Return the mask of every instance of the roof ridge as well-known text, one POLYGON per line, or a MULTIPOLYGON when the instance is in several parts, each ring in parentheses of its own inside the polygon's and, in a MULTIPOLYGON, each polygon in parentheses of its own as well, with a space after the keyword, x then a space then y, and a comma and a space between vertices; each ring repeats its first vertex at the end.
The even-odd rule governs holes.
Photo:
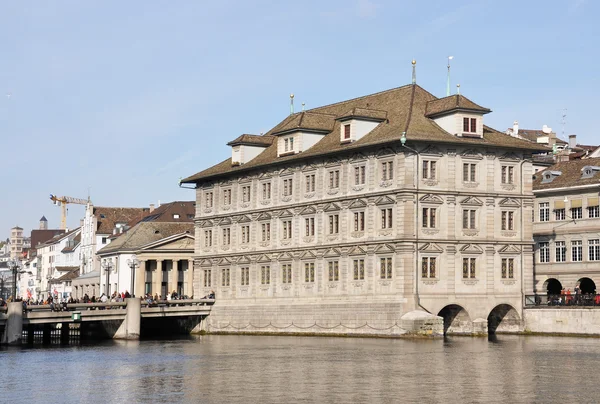
POLYGON ((308 112, 328 107, 340 105, 347 103, 356 101, 365 98, 386 93, 394 91, 412 86, 414 84, 407 84, 402 86, 389 89, 357 97, 342 101, 334 103, 324 105, 317 107, 305 111, 303 112, 308 112))
POLYGON ((404 133, 405 132, 407 132, 412 118, 413 108, 415 95, 416 89, 416 84, 414 84, 412 90, 411 99, 409 109, 407 120, 404 133))

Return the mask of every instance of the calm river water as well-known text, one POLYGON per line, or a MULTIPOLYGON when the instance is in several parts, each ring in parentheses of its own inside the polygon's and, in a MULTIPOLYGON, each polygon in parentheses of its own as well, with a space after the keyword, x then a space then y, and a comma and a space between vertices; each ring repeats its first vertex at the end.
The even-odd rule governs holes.
POLYGON ((282 403, 289 402, 326 403, 389 403, 393 402, 450 403, 483 402, 589 403, 600 402, 600 340, 588 338, 567 338, 500 336, 495 341, 479 338, 452 338, 445 341, 356 338, 239 336, 204 336, 181 340, 128 342, 110 342, 91 346, 39 348, 1 348, 0 353, 0 403, 126 403, 282 403))

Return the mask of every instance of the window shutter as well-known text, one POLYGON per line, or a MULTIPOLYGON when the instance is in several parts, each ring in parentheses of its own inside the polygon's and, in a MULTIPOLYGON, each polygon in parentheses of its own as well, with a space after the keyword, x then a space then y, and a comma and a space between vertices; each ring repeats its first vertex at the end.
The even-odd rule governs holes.
POLYGON ((565 204, 564 201, 560 200, 556 200, 555 202, 554 200, 554 209, 556 210, 563 209, 565 208, 565 204))
POLYGON ((570 204, 571 208, 578 208, 582 207, 582 200, 580 199, 574 199, 570 201, 570 204))
POLYGON ((587 205, 588 207, 597 206, 599 205, 599 198, 597 197, 589 197, 591 198, 587 198, 587 205))

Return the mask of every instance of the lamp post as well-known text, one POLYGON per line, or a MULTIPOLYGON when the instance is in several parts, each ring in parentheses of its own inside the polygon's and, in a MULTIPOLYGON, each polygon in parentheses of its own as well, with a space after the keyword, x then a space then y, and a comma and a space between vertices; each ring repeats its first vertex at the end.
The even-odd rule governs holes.
POLYGON ((20 266, 20 262, 16 260, 10 260, 12 261, 8 261, 8 266, 10 269, 12 273, 12 281, 13 281, 11 293, 13 300, 17 299, 16 298, 16 293, 17 273, 19 272, 20 266))
POLYGON ((105 259, 102 263, 101 265, 105 272, 106 276, 105 290, 104 291, 108 299, 110 296, 110 273, 113 268, 113 266, 112 259, 105 259))
POLYGON ((135 297, 135 275, 136 269, 139 265, 139 260, 135 257, 137 256, 133 255, 132 258, 127 260, 127 265, 130 267, 131 271, 131 293, 132 297, 135 297))

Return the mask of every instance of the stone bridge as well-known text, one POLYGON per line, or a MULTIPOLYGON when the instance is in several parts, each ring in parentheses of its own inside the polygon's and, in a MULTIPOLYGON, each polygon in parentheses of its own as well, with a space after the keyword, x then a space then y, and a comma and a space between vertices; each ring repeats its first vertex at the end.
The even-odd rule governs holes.
POLYGON ((149 304, 137 298, 129 298, 124 302, 108 303, 66 304, 66 310, 52 311, 49 305, 39 306, 28 306, 24 311, 22 302, 9 303, 7 307, 0 309, 0 332, 3 344, 21 344, 24 329, 28 342, 33 342, 34 332, 41 332, 46 343, 53 331, 60 330, 61 342, 68 342, 71 329, 78 328, 81 338, 91 338, 138 339, 142 336, 159 336, 164 334, 187 333, 200 329, 202 322, 210 313, 214 299, 205 299, 164 301, 157 304, 149 304))

